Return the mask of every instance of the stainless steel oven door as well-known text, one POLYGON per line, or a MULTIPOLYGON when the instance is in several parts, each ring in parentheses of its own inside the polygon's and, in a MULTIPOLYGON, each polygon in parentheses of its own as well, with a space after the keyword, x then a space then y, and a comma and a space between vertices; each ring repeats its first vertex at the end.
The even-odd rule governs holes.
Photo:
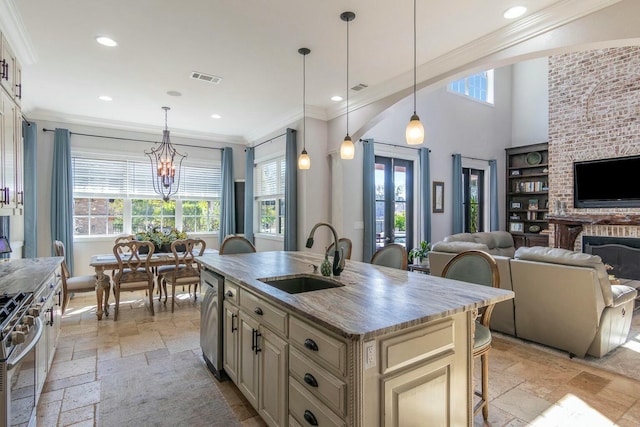
POLYGON ((35 348, 42 336, 44 325, 40 318, 35 318, 34 329, 28 335, 26 341, 15 348, 6 363, 6 371, 5 397, 2 405, 5 413, 2 425, 11 426, 28 426, 35 425, 36 387, 36 353, 35 348))

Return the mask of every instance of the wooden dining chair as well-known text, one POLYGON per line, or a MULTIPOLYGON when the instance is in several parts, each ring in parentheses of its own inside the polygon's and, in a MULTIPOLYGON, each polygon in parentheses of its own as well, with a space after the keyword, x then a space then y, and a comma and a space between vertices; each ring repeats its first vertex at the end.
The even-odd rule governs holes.
POLYGON ((196 256, 202 256, 206 248, 206 242, 201 239, 185 239, 172 242, 171 247, 175 263, 171 270, 166 270, 161 274, 160 279, 165 296, 165 305, 168 296, 166 287, 168 283, 172 288, 172 299, 171 312, 174 313, 175 299, 175 288, 180 285, 184 286, 188 286, 189 295, 191 295, 191 286, 194 285, 194 300, 197 300, 197 288, 200 281, 200 265, 194 261, 196 256))
POLYGON ((153 243, 134 240, 125 242, 121 242, 114 245, 113 250, 114 255, 118 264, 118 268, 114 277, 113 291, 115 299, 114 321, 118 320, 120 297, 122 291, 146 290, 149 298, 149 305, 152 316, 154 315, 153 298, 153 293, 154 275, 150 266, 150 262, 154 249, 153 243), (147 252, 143 254, 139 253, 141 248, 147 248, 147 252))
POLYGON ((403 270, 407 270, 408 266, 408 259, 407 252, 405 247, 396 243, 391 243, 377 250, 373 255, 370 262, 372 264, 395 268, 403 270))
POLYGON ((64 259, 65 255, 65 247, 63 242, 55 240, 53 244, 54 248, 54 252, 56 256, 63 257, 63 260, 61 264, 62 274, 63 299, 62 303, 61 312, 64 316, 65 312, 72 294, 86 292, 96 292, 96 275, 70 276, 66 262, 64 259))
POLYGON ((232 235, 228 235, 223 241, 220 247, 219 251, 219 255, 228 254, 235 254, 256 252, 255 246, 248 240, 242 236, 232 235))
MULTIPOLYGON (((338 250, 340 251, 341 255, 345 259, 350 259, 352 250, 352 241, 347 238, 339 238, 338 243, 338 250)), ((332 244, 327 248, 326 253, 327 255, 332 256, 335 254, 334 243, 330 243, 332 244)))
MULTIPOLYGON (((488 253, 478 250, 469 250, 460 253, 453 257, 445 266, 441 276, 448 278, 471 283, 499 288, 500 282, 497 264, 494 258, 488 253)), ((476 320, 473 347, 473 358, 481 358, 481 391, 474 390, 474 394, 480 398, 479 402, 474 406, 474 415, 482 409, 483 419, 488 420, 488 403, 489 399, 488 378, 489 371, 488 354, 491 347, 492 338, 490 328, 490 320, 495 304, 491 304, 480 310, 476 320)))

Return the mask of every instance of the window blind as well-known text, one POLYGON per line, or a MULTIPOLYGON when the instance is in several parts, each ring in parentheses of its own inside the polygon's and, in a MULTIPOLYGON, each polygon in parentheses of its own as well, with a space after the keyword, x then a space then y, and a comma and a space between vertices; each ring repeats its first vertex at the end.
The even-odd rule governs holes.
MULTIPOLYGON (((74 197, 91 197, 100 196, 116 198, 129 197, 147 198, 156 196, 153 187, 151 166, 149 162, 122 159, 118 160, 111 160, 77 156, 72 158, 74 197)), ((220 197, 221 189, 221 176, 220 165, 216 164, 209 167, 199 166, 187 166, 183 164, 179 190, 177 195, 178 199, 216 199, 220 197)))
POLYGON ((255 183, 255 197, 263 197, 280 195, 284 195, 284 189, 286 162, 284 157, 272 159, 256 164, 255 183))

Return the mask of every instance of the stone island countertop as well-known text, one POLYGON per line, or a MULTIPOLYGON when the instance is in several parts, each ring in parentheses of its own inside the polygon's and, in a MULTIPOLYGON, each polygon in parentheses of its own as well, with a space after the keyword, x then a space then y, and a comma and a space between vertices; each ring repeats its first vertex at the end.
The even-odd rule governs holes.
POLYGON ((12 295, 20 291, 27 292, 36 292, 59 266, 63 259, 62 257, 45 257, 37 258, 13 259, 7 262, 0 263, 0 294, 12 295))
POLYGON ((295 294, 290 294, 258 280, 313 273, 312 264, 319 266, 324 259, 322 255, 306 252, 293 252, 275 251, 228 255, 204 255, 197 260, 205 267, 237 282, 267 299, 276 302, 292 312, 349 339, 367 339, 383 334, 449 316, 513 298, 513 291, 471 284, 439 277, 347 260, 345 269, 339 277, 330 276, 345 286, 295 294))

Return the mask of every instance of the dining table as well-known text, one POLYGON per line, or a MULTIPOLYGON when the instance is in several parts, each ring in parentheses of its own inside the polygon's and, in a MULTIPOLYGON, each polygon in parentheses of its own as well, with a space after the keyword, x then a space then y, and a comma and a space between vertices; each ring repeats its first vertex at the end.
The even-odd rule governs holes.
MULTIPOLYGON (((104 271, 118 270, 118 263, 114 254, 100 254, 92 256, 89 265, 95 269, 96 281, 95 291, 96 289, 97 307, 96 314, 98 320, 102 320, 103 314, 109 316, 109 295, 111 287, 111 276, 104 271)), ((157 253, 153 253, 149 262, 150 267, 156 267, 175 264, 175 258, 172 252, 161 252, 157 253)), ((217 254, 219 250, 213 249, 205 249, 204 254, 217 254)))

